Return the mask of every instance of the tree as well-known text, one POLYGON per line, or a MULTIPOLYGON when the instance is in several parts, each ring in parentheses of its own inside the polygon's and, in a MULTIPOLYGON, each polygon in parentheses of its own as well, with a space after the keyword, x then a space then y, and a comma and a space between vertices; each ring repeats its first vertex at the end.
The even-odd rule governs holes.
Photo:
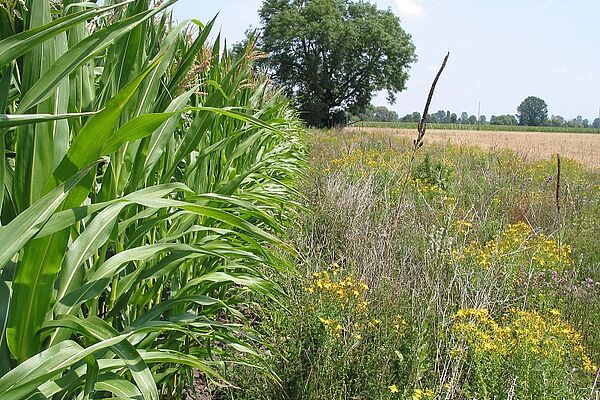
MULTIPOLYGON (((446 112, 442 110, 440 110, 435 114, 435 123, 442 123, 446 122, 446 112)), ((448 115, 449 117, 449 114, 448 115)))
POLYGON ((592 127, 595 128, 600 128, 600 118, 595 118, 592 124, 592 127))
POLYGON ((559 127, 564 126, 566 123, 565 118, 559 115, 552 115, 549 120, 548 122, 550 126, 559 127))
POLYGON ((264 0, 260 10, 262 34, 258 47, 268 55, 265 61, 269 73, 276 82, 283 86, 288 95, 295 97, 302 115, 308 124, 314 126, 331 126, 333 122, 332 110, 340 109, 357 116, 369 105, 375 91, 386 90, 390 104, 395 103, 395 93, 404 90, 410 66, 416 60, 415 49, 410 36, 402 28, 398 17, 389 10, 378 10, 375 5, 361 1, 337 0, 264 0))
POLYGON ((477 123, 477 117, 473 115, 472 115, 468 118, 467 122, 472 125, 477 123))
POLYGON ((359 114, 359 119, 366 121, 389 122, 398 120, 398 114, 394 111, 389 109, 384 106, 376 106, 368 105, 363 113, 359 114))
POLYGON ((548 116, 547 105, 545 101, 540 98, 533 96, 528 96, 517 108, 520 125, 535 126, 542 126, 547 120, 548 116))
POLYGON ((577 116, 577 117, 567 122, 566 124, 568 127, 579 128, 583 127, 583 120, 582 116, 577 116))
POLYGON ((408 114, 401 118, 401 121, 404 122, 420 122, 421 118, 421 114, 420 113, 415 111, 414 113, 408 114))
POLYGON ((468 113, 464 112, 461 113, 460 122, 461 124, 465 124, 468 123, 468 113))
POLYGON ((376 106, 378 107, 374 107, 373 116, 375 121, 387 122, 396 121, 398 120, 398 114, 394 111, 387 108, 383 106, 376 106))
POLYGON ((514 115, 512 115, 508 114, 508 115, 491 116, 490 121, 491 125, 517 125, 518 121, 514 115))

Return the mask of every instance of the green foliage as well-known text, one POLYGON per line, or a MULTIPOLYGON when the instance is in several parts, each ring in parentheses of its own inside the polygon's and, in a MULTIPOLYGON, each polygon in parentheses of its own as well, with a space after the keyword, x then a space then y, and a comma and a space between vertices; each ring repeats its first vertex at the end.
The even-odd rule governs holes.
POLYGON ((250 47, 237 59, 206 42, 214 22, 204 25, 196 21, 174 25, 167 9, 175 0, 154 4, 148 1, 89 3, 31 0, 4 4, 0 14, 0 131, 3 135, 0 200, 1 204, 0 251, 0 397, 10 399, 41 398, 182 398, 202 382, 217 380, 224 383, 228 366, 245 353, 248 365, 265 367, 255 348, 263 344, 242 311, 259 298, 276 298, 281 291, 269 278, 288 269, 289 246, 279 238, 299 207, 294 187, 303 167, 302 124, 283 96, 263 77, 254 73, 251 62, 257 56, 250 47))
POLYGON ((396 112, 389 109, 383 106, 375 106, 369 105, 364 111, 356 117, 360 120, 368 121, 385 122, 392 122, 398 120, 398 116, 396 112))
POLYGON ((439 160, 433 161, 430 153, 427 153, 422 162, 415 166, 411 174, 413 179, 417 180, 432 186, 436 186, 444 191, 448 190, 452 180, 453 174, 452 168, 439 160))
POLYGON ((520 125, 533 126, 540 126, 545 124, 548 118, 547 103, 540 98, 534 96, 530 96, 523 100, 517 109, 520 125))
POLYGON ((361 398, 393 399, 398 397, 388 389, 394 383, 400 387, 408 386, 412 377, 410 371, 417 361, 410 354, 415 334, 402 315, 392 313, 400 306, 389 298, 377 298, 364 283, 345 272, 337 263, 319 272, 315 272, 311 278, 289 282, 290 299, 289 312, 275 311, 269 315, 269 322, 263 324, 266 334, 275 339, 276 350, 271 359, 282 381, 281 386, 275 385, 247 369, 238 370, 239 379, 246 380, 240 389, 231 391, 237 399, 299 399, 316 400, 325 398, 338 400, 361 398))
POLYGON ((368 106, 375 91, 387 89, 390 102, 394 100, 394 93, 404 90, 410 65, 416 60, 414 53, 415 49, 410 36, 401 28, 399 19, 389 10, 383 12, 370 3, 338 0, 265 0, 260 10, 262 29, 260 46, 268 55, 266 63, 276 80, 285 87, 288 94, 296 96, 302 116, 310 126, 333 126, 335 112, 341 110, 354 115, 358 114, 368 106))
POLYGON ((518 121, 514 115, 507 114, 509 115, 500 115, 498 116, 492 115, 490 119, 490 124, 495 125, 502 125, 507 126, 518 125, 518 121))

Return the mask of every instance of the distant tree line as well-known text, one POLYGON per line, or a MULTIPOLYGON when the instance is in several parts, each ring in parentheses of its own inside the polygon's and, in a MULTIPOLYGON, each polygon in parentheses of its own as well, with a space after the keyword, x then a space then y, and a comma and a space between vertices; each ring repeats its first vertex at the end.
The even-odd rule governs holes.
MULTIPOLYGON (((482 115, 478 118, 474 115, 470 115, 466 112, 462 112, 459 116, 455 113, 449 111, 440 110, 427 116, 427 123, 469 124, 473 125, 478 124, 505 125, 544 126, 578 128, 595 128, 600 129, 600 118, 596 118, 592 122, 579 116, 570 120, 566 119, 559 115, 552 115, 548 117, 547 106, 544 100, 533 96, 530 96, 523 101, 517 109, 517 114, 493 115, 488 120, 486 116, 482 115)), ((386 122, 420 122, 421 118, 421 112, 415 112, 399 117, 395 111, 390 110, 383 106, 375 106, 369 105, 365 111, 356 117, 356 119, 367 121, 386 122)))
POLYGON ((358 115, 356 119, 365 121, 384 122, 393 122, 399 120, 398 114, 394 111, 389 109, 384 106, 378 106, 368 105, 363 112, 358 115))

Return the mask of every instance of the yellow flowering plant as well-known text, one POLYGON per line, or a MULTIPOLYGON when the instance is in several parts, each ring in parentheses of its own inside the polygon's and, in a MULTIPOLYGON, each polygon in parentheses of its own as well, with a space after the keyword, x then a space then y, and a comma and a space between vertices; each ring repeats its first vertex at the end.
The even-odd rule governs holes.
POLYGON ((485 269, 495 266, 501 266, 521 268, 528 270, 540 271, 547 270, 564 270, 574 267, 574 262, 571 256, 572 250, 570 245, 562 243, 543 233, 537 233, 525 222, 520 221, 509 225, 497 236, 482 245, 475 241, 470 242, 464 249, 463 253, 455 253, 459 258, 473 260, 476 264, 485 269))
POLYGON ((476 390, 487 394, 484 398, 505 398, 512 389, 518 398, 540 398, 545 393, 554 393, 562 396, 573 395, 563 391, 568 387, 577 388, 594 377, 598 370, 585 349, 581 335, 573 326, 563 319, 560 312, 555 309, 544 315, 537 312, 512 309, 500 319, 493 318, 487 309, 471 309, 459 309, 453 316, 450 331, 454 345, 450 353, 452 357, 467 365, 472 372, 471 377, 465 377, 465 391, 476 390), (507 379, 514 380, 514 384, 507 384, 507 379))

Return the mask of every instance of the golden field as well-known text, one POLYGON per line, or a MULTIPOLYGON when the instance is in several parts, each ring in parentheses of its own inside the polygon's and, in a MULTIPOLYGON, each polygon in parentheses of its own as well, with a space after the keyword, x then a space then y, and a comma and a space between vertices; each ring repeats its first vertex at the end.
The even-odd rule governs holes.
MULTIPOLYGON (((527 160, 545 160, 557 154, 564 158, 572 159, 592 168, 600 168, 600 134, 564 133, 528 132, 471 131, 461 130, 444 130, 428 129, 425 138, 425 143, 445 143, 459 145, 467 145, 476 146, 483 149, 494 149, 507 148, 513 150, 527 160)), ((390 134, 410 138, 416 137, 417 133, 416 129, 374 128, 347 127, 346 131, 363 131, 369 133, 375 133, 390 134)))

